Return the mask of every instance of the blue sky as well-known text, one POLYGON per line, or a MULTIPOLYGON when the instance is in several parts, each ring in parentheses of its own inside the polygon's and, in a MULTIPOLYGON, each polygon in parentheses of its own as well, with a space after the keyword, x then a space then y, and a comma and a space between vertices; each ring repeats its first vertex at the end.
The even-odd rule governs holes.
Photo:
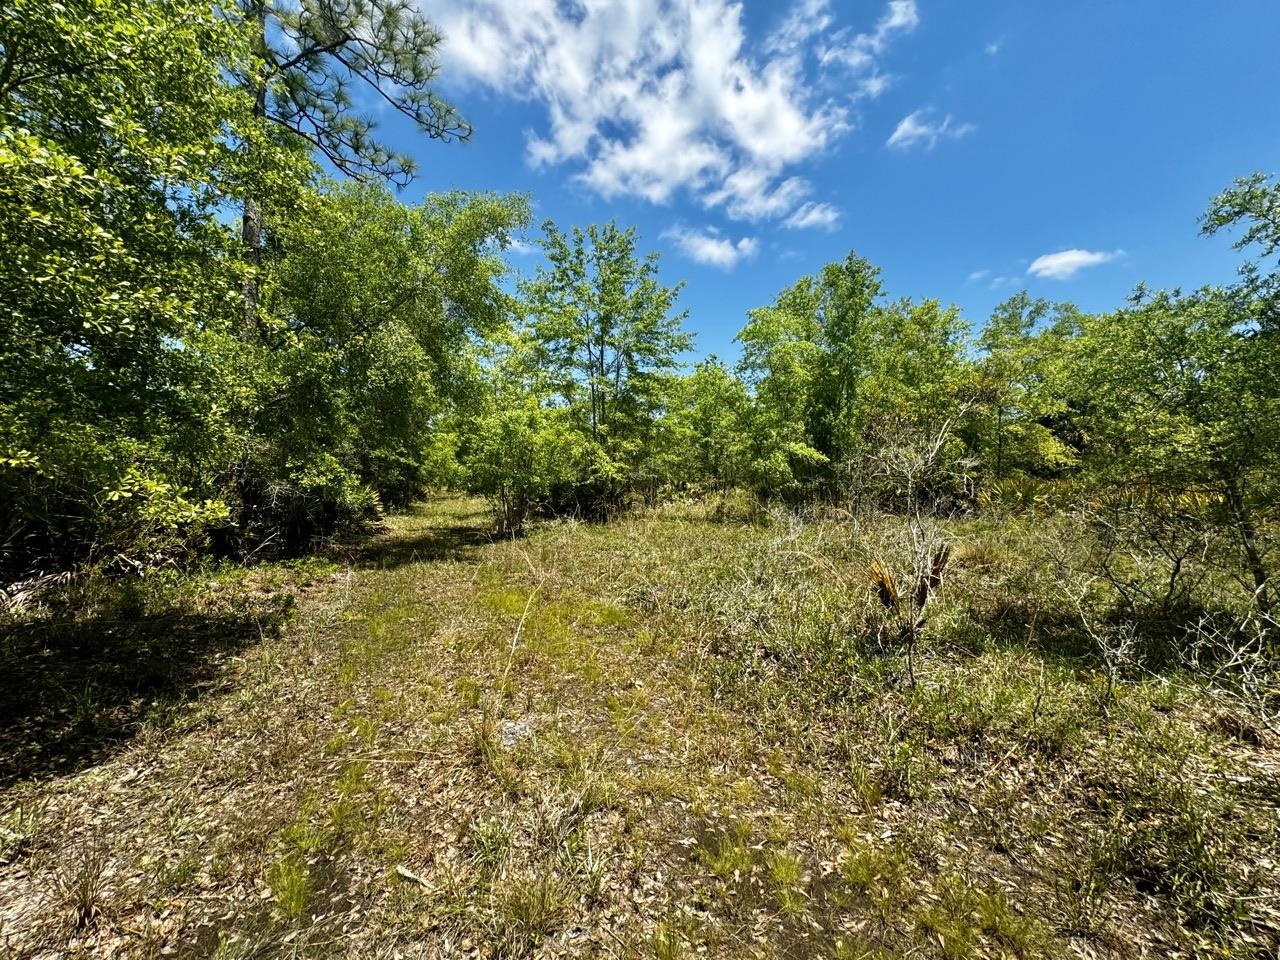
MULTIPOLYGON (((768 303, 783 286, 854 249, 882 267, 889 294, 956 302, 976 327, 999 301, 1019 289, 1097 311, 1117 305, 1139 280, 1160 287, 1230 281, 1241 258, 1225 238, 1201 239, 1195 221, 1211 197, 1238 175, 1280 169, 1280 101, 1274 86, 1280 23, 1277 0, 1131 0, 1052 2, 1045 0, 783 0, 424 0, 424 9, 446 34, 441 89, 475 126, 471 143, 447 145, 425 141, 388 116, 383 134, 421 162, 421 175, 403 196, 451 188, 527 191, 539 220, 550 217, 563 227, 610 219, 639 227, 643 248, 660 250, 664 279, 688 281, 681 299, 701 353, 737 357, 732 341, 749 308, 768 303)), ((522 269, 533 269, 536 253, 512 257, 522 269)))

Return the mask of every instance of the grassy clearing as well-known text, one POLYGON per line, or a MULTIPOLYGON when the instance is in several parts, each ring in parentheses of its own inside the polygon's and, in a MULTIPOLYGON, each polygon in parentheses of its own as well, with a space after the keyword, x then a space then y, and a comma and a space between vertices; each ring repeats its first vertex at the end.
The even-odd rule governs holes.
POLYGON ((1051 555, 1065 540, 1051 531, 968 522, 946 530, 956 556, 916 656, 914 686, 866 578, 871 562, 896 563, 903 535, 895 520, 721 523, 699 508, 673 508, 603 526, 556 523, 517 541, 487 542, 478 504, 444 500, 393 520, 390 531, 363 551, 332 561, 176 579, 144 578, 124 610, 101 602, 80 634, 49 611, 5 632, 11 716, 0 777, 0 954, 39 956, 830 957, 1272 956, 1280 938, 1280 749, 1240 705, 1173 672, 1107 671, 1063 613, 1051 555), (168 650, 161 675, 145 664, 156 650, 168 650), (202 646, 191 638, 214 633, 237 641, 202 646))

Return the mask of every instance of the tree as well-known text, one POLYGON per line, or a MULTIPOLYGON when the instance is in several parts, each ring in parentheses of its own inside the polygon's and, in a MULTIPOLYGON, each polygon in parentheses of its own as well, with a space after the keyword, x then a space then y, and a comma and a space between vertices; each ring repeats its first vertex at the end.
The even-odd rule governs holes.
POLYGON ((1272 518, 1280 493, 1275 480, 1280 462, 1280 355, 1273 330, 1258 327, 1256 316, 1234 291, 1210 287, 1191 294, 1138 292, 1130 308, 1082 320, 1080 333, 1073 342, 1069 374, 1090 435, 1087 463, 1094 477, 1111 488, 1142 497, 1147 513, 1163 506, 1185 512, 1183 497, 1198 494, 1211 498, 1205 506, 1196 505, 1197 517, 1231 532, 1260 611, 1271 610, 1270 566, 1260 532, 1263 520, 1272 518))
POLYGON ((814 425, 819 413, 815 397, 824 352, 813 312, 796 308, 795 302, 781 297, 776 305, 751 310, 746 324, 735 339, 743 346, 738 372, 750 391, 752 400, 749 417, 751 444, 751 473, 757 490, 764 494, 793 493, 816 476, 818 470, 829 462, 827 455, 815 447, 814 425))
POLYGON ((829 488, 839 477, 847 493, 866 488, 876 467, 873 455, 915 433, 932 438, 943 431, 949 452, 965 362, 964 325, 955 307, 944 309, 936 301, 883 303, 878 269, 852 252, 844 261, 827 265, 816 276, 804 277, 780 293, 774 305, 752 311, 737 340, 743 345, 742 375, 751 388, 757 409, 754 421, 758 475, 773 487, 793 488, 808 481, 829 488))
POLYGON ((670 417, 675 423, 673 428, 680 440, 672 445, 677 462, 672 467, 685 482, 706 482, 715 490, 723 492, 748 480, 750 452, 750 399, 745 385, 717 358, 712 356, 696 365, 692 373, 683 379, 680 400, 670 417))
POLYGON ((0 208, 8 242, 0 278, 6 309, 0 317, 0 541, 15 563, 76 562, 88 553, 135 556, 208 534, 232 551, 267 541, 301 548, 313 534, 413 496, 448 457, 451 441, 439 426, 467 376, 460 362, 470 341, 510 314, 510 298, 497 286, 508 230, 524 227, 528 207, 521 198, 443 195, 409 210, 378 190, 315 192, 315 153, 354 176, 403 178, 412 165, 371 140, 372 124, 352 110, 347 88, 357 80, 435 133, 466 132, 429 89, 438 35, 405 2, 246 2, 235 15, 201 0, 19 1, 0 9, 0 208), (249 268, 223 211, 244 205, 258 228, 249 268), (272 231, 269 257, 258 255, 264 211, 272 231), (253 336, 246 336, 243 292, 252 291, 253 336))
POLYGON ((574 426, 569 408, 549 404, 536 361, 538 347, 528 330, 509 330, 498 333, 479 347, 480 381, 471 402, 457 411, 462 439, 460 456, 468 489, 487 497, 493 508, 499 531, 510 536, 520 533, 531 516, 548 507, 554 491, 574 485, 590 455, 588 439, 574 426))
MULTIPOLYGON (((803 442, 829 463, 839 460, 848 444, 859 397, 862 364, 866 361, 866 342, 882 290, 878 269, 852 251, 843 261, 826 265, 816 276, 805 276, 779 294, 773 306, 753 311, 737 339, 743 344, 742 370, 768 408, 791 408, 792 434, 802 421, 805 438, 803 442)), ((788 442, 801 442, 795 435, 788 442)), ((813 461, 806 453, 800 459, 813 461)))
POLYGON ((816 282, 805 278, 782 299, 798 295, 808 303, 817 325, 824 352, 818 372, 815 396, 817 407, 813 429, 815 446, 834 462, 846 456, 854 440, 863 376, 876 320, 880 314, 876 303, 884 294, 878 267, 851 251, 844 261, 824 265, 816 282))
POLYGON ((526 226, 529 208, 524 197, 455 193, 430 195, 415 207, 399 203, 382 184, 337 184, 307 199, 304 214, 274 227, 276 254, 264 276, 263 345, 255 375, 261 389, 250 429, 257 442, 248 461, 237 465, 242 534, 284 528, 294 547, 379 504, 398 508, 420 494, 441 467, 439 443, 451 444, 449 421, 454 405, 467 397, 473 371, 467 361, 473 341, 503 328, 513 312, 512 298, 499 287, 507 268, 500 256, 512 232, 526 226))
POLYGON ((219 516, 209 469, 237 442, 227 400, 235 395, 234 352, 225 343, 230 317, 225 293, 239 282, 217 208, 258 179, 301 180, 309 172, 305 158, 268 145, 249 160, 228 139, 252 135, 253 119, 245 97, 222 81, 227 64, 243 65, 249 53, 238 31, 202 2, 125 0, 110 4, 76 0, 16 0, 0 8, 0 217, 5 227, 5 255, 0 261, 0 509, 10 527, 1 534, 24 564, 57 550, 61 562, 82 558, 91 545, 109 557, 219 516))
POLYGON ((984 355, 980 365, 979 374, 984 404, 989 407, 993 422, 993 452, 992 473, 997 481, 1005 477, 1007 448, 1010 433, 1016 431, 1022 410, 1022 399, 1027 387, 1029 358, 1028 351, 1035 328, 1049 315, 1050 303, 1042 299, 1032 299, 1024 289, 996 307, 978 339, 977 346, 984 355))
MULTIPOLYGON (((248 66, 231 70, 252 98, 254 116, 310 146, 339 172, 358 179, 379 178, 403 185, 412 178, 416 166, 410 157, 393 151, 374 137, 375 120, 357 110, 352 99, 353 86, 411 120, 420 131, 435 139, 468 138, 471 129, 452 106, 434 93, 432 86, 438 75, 437 51, 443 38, 409 0, 238 0, 237 13, 250 35, 252 59, 248 66)), ((257 323, 258 287, 256 268, 260 265, 264 223, 261 195, 249 192, 243 200, 242 239, 248 270, 243 289, 246 334, 257 323)), ((256 139, 248 140, 248 150, 257 149, 256 139)))
POLYGON ((562 234, 549 220, 544 226, 543 249, 549 262, 522 289, 532 316, 531 332, 538 345, 536 362, 547 378, 548 388, 569 408, 577 425, 596 450, 592 477, 584 478, 578 491, 598 501, 593 508, 617 505, 622 494, 639 483, 660 417, 664 412, 678 356, 692 341, 680 326, 686 314, 673 312, 682 284, 667 288, 659 281, 657 253, 638 259, 636 229, 621 230, 612 222, 562 234))
POLYGON ((1233 245, 1237 249, 1259 248, 1256 257, 1242 267, 1244 293, 1247 298, 1254 301, 1261 321, 1274 328, 1280 325, 1280 261, 1269 268, 1261 262, 1280 254, 1280 183, 1258 171, 1247 177, 1237 179, 1232 186, 1214 198, 1206 214, 1201 219, 1202 235, 1212 235, 1221 230, 1244 225, 1244 232, 1233 245))
POLYGON ((1051 366, 1058 355, 1065 323, 1075 312, 1069 303, 1055 307, 1044 299, 1033 299, 1023 290, 996 307, 976 342, 980 355, 976 371, 979 421, 976 425, 975 449, 985 457, 993 480, 1000 481, 1012 474, 1039 474, 1061 470, 1073 461, 1073 453, 1051 429, 1052 420, 1062 412, 1062 401, 1052 390, 1051 366))
POLYGON ((967 355, 966 326, 956 307, 943 307, 936 299, 916 303, 903 299, 874 312, 865 332, 859 369, 858 403, 852 410, 841 461, 842 489, 855 508, 868 501, 916 510, 926 506, 932 508, 958 496, 967 496, 972 464, 959 433, 973 404, 972 377, 967 355))
POLYGON ((963 404, 971 398, 965 395, 968 382, 966 325, 956 306, 944 307, 936 299, 913 302, 904 298, 872 313, 863 336, 856 371, 858 386, 857 400, 847 415, 849 436, 842 452, 848 456, 875 442, 888 431, 916 424, 930 434, 954 417, 963 404))

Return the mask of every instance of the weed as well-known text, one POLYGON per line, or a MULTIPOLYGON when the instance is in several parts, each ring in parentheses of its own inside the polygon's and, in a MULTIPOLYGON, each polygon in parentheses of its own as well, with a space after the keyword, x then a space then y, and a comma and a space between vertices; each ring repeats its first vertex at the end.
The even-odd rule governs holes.
POLYGON ((686 942, 678 925, 668 921, 663 921, 658 924, 656 929, 650 937, 648 945, 648 953, 655 960, 680 960, 687 956, 686 942))
POLYGON ((513 829, 509 819, 502 817, 490 817, 473 820, 466 832, 466 838, 470 848, 472 862, 480 875, 485 878, 493 878, 499 876, 505 869, 513 838, 513 829))
MULTIPOLYGON (((59 861, 66 876, 43 916, 15 928, 8 886, 0 885, 4 933, 19 955, 73 954, 65 915, 76 916, 81 940, 118 935, 122 959, 184 950, 224 957, 383 953, 398 943, 424 955, 517 957, 597 948, 624 956, 676 957, 1042 957, 1112 931, 1179 956, 1210 942, 1225 955, 1274 941, 1275 778, 1265 773, 1269 733, 1253 719, 1251 733, 1221 718, 1245 707, 1207 688, 1205 653, 1197 678, 1116 669, 1106 717, 1098 709, 1100 655, 1055 584, 1083 562, 1078 533, 1043 516, 937 520, 939 536, 958 545, 914 649, 911 687, 900 648, 875 638, 882 619, 865 577, 875 557, 902 558, 910 532, 900 516, 803 516, 779 508, 753 526, 711 522, 701 507, 669 507, 603 524, 544 524, 521 539, 417 556, 424 544, 463 542, 467 504, 442 500, 391 521, 374 563, 307 595, 287 644, 253 638, 214 670, 185 674, 151 714, 165 730, 135 735, 149 708, 120 695, 166 648, 147 641, 108 671, 82 660, 43 684, 58 712, 0 743, 66 742, 8 764, 10 781, 68 758, 57 778, 3 787, 0 857, 5 869, 59 861), (112 814, 112 849, 137 851, 137 870, 116 875, 57 830, 42 812, 46 802, 63 824, 112 814), (263 878, 271 899, 245 914, 244 889, 263 878), (282 822, 270 798, 302 798, 282 822), (188 681, 210 689, 191 712, 188 681), (688 857, 663 856, 683 843, 695 823, 688 857), (155 907, 145 931, 130 911, 155 907), (334 922, 349 942, 333 946, 334 922)), ((31 642, 0 637, 0 660, 44 667, 31 642)), ((239 588, 224 573, 198 593, 207 614, 239 588)), ((272 569, 236 577, 291 584, 306 571, 272 569)), ((133 605, 154 612, 158 587, 150 583, 133 605)), ((892 581, 900 594, 913 588, 909 570, 892 581)), ((188 590, 176 573, 164 591, 188 590)))
POLYGON ((710 872, 723 881, 738 881, 751 874, 755 861, 754 851, 749 844, 750 833, 746 825, 736 824, 724 829, 709 830, 701 839, 696 849, 697 858, 710 872))
POLYGON ((878 947, 872 946, 862 941, 842 936, 835 941, 834 948, 834 960, 892 960, 894 955, 878 947))
POLYGON ((155 868, 152 879, 152 887, 159 896, 170 897, 178 895, 185 890, 195 877, 199 868, 200 860, 194 851, 187 851, 175 860, 167 857, 161 858, 155 868))
POLYGON ((883 799, 884 793, 880 778, 868 764, 856 758, 850 758, 848 772, 848 779, 863 802, 865 809, 870 810, 879 805, 883 799))
POLYGON ((110 860, 109 850, 100 838, 94 838, 80 844, 64 861, 60 862, 53 874, 53 886, 62 905, 71 915, 75 929, 80 930, 92 925, 101 913, 105 902, 106 884, 106 873, 110 860))
POLYGON ((501 787, 504 793, 511 795, 518 793, 520 782, 519 771, 511 759, 501 740, 497 721, 491 712, 486 709, 480 719, 471 725, 471 753, 477 767, 491 776, 501 787))
POLYGON ((982 931, 998 944, 1011 951, 1020 958, 1038 956, 1042 954, 1048 942, 1048 935, 1043 923, 1014 909, 1003 894, 997 891, 987 891, 977 898, 977 920, 982 931))
POLYGON ((943 878, 932 901, 919 917, 919 926, 926 936, 936 939, 946 960, 966 960, 971 957, 986 956, 989 952, 983 944, 984 938, 995 943, 1001 950, 1019 957, 1039 956, 1046 943, 1043 927, 1035 920, 1023 916, 1012 909, 1001 892, 977 890, 959 876, 951 875, 943 878))
POLYGON ((269 865, 266 874, 266 880, 278 909, 283 916, 292 920, 299 919, 306 909, 311 898, 312 884, 310 872, 305 862, 297 854, 289 853, 269 865))
POLYGON ((329 833, 312 822, 307 816, 303 815, 288 826, 281 833, 280 838, 285 848, 306 856, 311 856, 325 851, 330 847, 331 838, 329 833))
POLYGON ((606 880, 617 858, 615 854, 605 850, 580 833, 572 833, 561 847, 560 861, 565 873, 574 876, 581 891, 581 896, 588 905, 602 903, 606 880))
POLYGON ((903 896, 908 882, 909 862, 904 851, 897 845, 882 846, 852 835, 847 838, 846 854, 840 866, 840 873, 846 884, 853 890, 869 898, 871 902, 882 908, 903 896))
POLYGON ((973 904, 970 898, 970 891, 962 886, 958 891, 952 882, 943 886, 941 903, 932 904, 921 914, 918 922, 921 930, 928 936, 936 940, 946 960, 968 960, 976 955, 978 944, 978 927, 972 911, 973 904))
POLYGON ((603 774, 589 774, 579 788, 579 805, 585 814, 618 808, 621 803, 623 790, 617 780, 603 774))
POLYGON ((933 779, 934 770, 925 753, 923 745, 916 739, 908 737, 897 741, 884 756, 879 773, 878 792, 888 797, 909 800, 919 795, 933 779))
POLYGON ((807 902, 804 892, 802 863, 794 856, 784 851, 773 851, 766 855, 765 862, 772 892, 780 910, 787 916, 796 916, 803 912, 807 902))
POLYGON ((40 834, 46 811, 46 804, 39 800, 20 803, 0 818, 0 864, 15 861, 32 851, 40 834))
POLYGON ((560 923, 567 905, 566 891, 562 879, 545 873, 534 875, 509 877, 497 897, 492 932, 495 956, 509 958, 529 956, 560 923))
POLYGON ((1068 932, 1089 934, 1099 931, 1108 915, 1108 895, 1122 872, 1122 863, 1126 844, 1123 824, 1113 824, 1090 832, 1082 850, 1074 851, 1060 867, 1054 878, 1053 894, 1061 926, 1068 932))

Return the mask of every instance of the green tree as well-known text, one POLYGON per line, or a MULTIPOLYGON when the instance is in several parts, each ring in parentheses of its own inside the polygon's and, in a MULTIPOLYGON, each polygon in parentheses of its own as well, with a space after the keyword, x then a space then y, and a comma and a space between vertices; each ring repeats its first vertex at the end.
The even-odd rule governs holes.
POLYGON ((500 255, 512 233, 528 223, 528 205, 523 197, 456 193, 429 196, 416 207, 398 203, 383 185, 337 184, 307 201, 304 215, 276 225, 274 257, 265 272, 263 324, 264 344, 255 378, 262 384, 251 427, 256 443, 249 461, 240 465, 244 532, 283 525, 296 546, 346 518, 382 505, 403 506, 439 475, 442 442, 451 444, 449 423, 453 406, 467 395, 472 372, 467 360, 472 341, 502 328, 510 319, 514 303, 499 285, 507 269, 500 255))
POLYGON ((839 464, 843 491, 855 508, 867 502, 891 503, 914 510, 932 507, 951 498, 967 496, 972 465, 960 433, 973 405, 972 374, 967 355, 966 326, 956 306, 944 307, 936 300, 914 302, 903 299, 874 312, 864 336, 858 373, 858 400, 851 412, 848 435, 839 464))
POLYGON ((620 230, 614 222, 573 229, 567 236, 547 221, 543 246, 548 262, 522 289, 532 317, 531 331, 538 345, 537 364, 546 375, 548 387, 572 411, 574 422, 596 450, 590 476, 584 477, 579 492, 600 501, 597 506, 616 506, 623 494, 654 476, 650 459, 660 419, 665 411, 679 354, 690 346, 691 337, 680 328, 686 314, 673 312, 682 285, 668 287, 659 282, 657 253, 638 258, 635 228, 620 230))
POLYGON ((844 261, 825 265, 816 276, 805 276, 779 294, 773 306, 753 311, 738 338, 743 347, 742 369, 767 409, 789 410, 789 429, 775 416, 774 430, 792 444, 801 462, 818 463, 803 447, 809 447, 827 462, 839 461, 851 439, 869 338, 883 292, 877 268, 851 251, 844 261), (803 441, 797 429, 803 423, 803 441))
MULTIPOLYGON (((376 121, 352 103, 353 86, 410 120, 423 134, 438 139, 468 138, 471 130, 455 109, 432 90, 439 71, 437 52, 443 38, 409 0, 237 0, 236 14, 249 36, 253 58, 246 64, 238 62, 231 71, 252 99, 254 116, 288 136, 306 143, 341 173, 359 179, 373 177, 404 184, 412 178, 416 166, 409 156, 394 151, 375 137, 376 121)), ((241 236, 248 265, 243 291, 247 332, 257 323, 258 286, 255 268, 260 264, 264 226, 263 195, 249 191, 243 200, 241 236)), ((245 145, 252 152, 265 134, 256 133, 245 145)))
POLYGON ((677 462, 672 467, 673 474, 678 470, 682 481, 707 483, 714 490, 722 492, 748 481, 750 462, 750 398, 744 383, 715 356, 698 363, 690 374, 683 379, 678 404, 674 405, 670 416, 677 439, 672 445, 677 462))
POLYGON ((1255 300, 1260 321, 1271 327, 1280 326, 1280 260, 1269 265, 1265 262, 1280 255, 1280 182, 1260 172, 1256 172, 1247 177, 1237 179, 1232 186, 1214 198, 1201 221, 1202 235, 1212 235, 1221 230, 1243 226, 1243 232, 1233 246, 1239 250, 1256 249, 1256 255, 1242 266, 1244 292, 1247 298, 1255 300))
POLYGON ((1080 335, 1073 342, 1069 373, 1090 438, 1088 465, 1095 478, 1132 496, 1149 493, 1148 510, 1165 503, 1177 508, 1179 496, 1198 493, 1212 498, 1221 508, 1206 511, 1206 518, 1231 532, 1257 604, 1264 613, 1271 610, 1270 564, 1261 531, 1264 522, 1273 519, 1279 491, 1275 480, 1280 462, 1280 356, 1274 331, 1260 327, 1258 319, 1235 292, 1210 287, 1191 294, 1139 292, 1130 308, 1082 320, 1080 335))
POLYGON ((1070 304, 1055 307, 1044 299, 1033 299, 1023 290, 996 307, 976 343, 979 353, 976 371, 978 404, 974 446, 984 460, 991 477, 998 482, 1013 474, 1036 475, 1055 472, 1071 465, 1074 453, 1052 430, 1054 419, 1063 412, 1063 403, 1053 390, 1052 366, 1060 354, 1061 335, 1075 310, 1070 304))
POLYGON ((892 445, 901 452, 905 441, 946 432, 949 451, 966 370, 964 324, 956 308, 944 308, 935 301, 883 303, 878 269, 852 252, 844 261, 827 265, 815 276, 802 278, 779 295, 774 305, 752 311, 738 339, 744 349, 740 371, 750 387, 756 408, 753 421, 758 479, 770 487, 793 490, 807 482, 828 486, 840 476, 845 487, 865 487, 877 467, 874 457, 892 445))
POLYGON ((527 329, 497 334, 479 348, 482 375, 470 403, 458 411, 462 441, 460 455, 468 489, 485 496, 491 502, 500 532, 518 535, 532 515, 549 506, 554 491, 573 486, 590 455, 588 439, 574 425, 570 409, 551 403, 535 358, 539 349, 527 329))
POLYGON ((877 320, 881 314, 877 302, 883 295, 879 269, 851 251, 844 261, 828 264, 822 268, 816 282, 805 278, 782 299, 797 295, 808 307, 816 322, 824 352, 817 374, 816 414, 811 428, 815 446, 833 461, 844 457, 855 440, 863 379, 877 320))
POLYGON ((304 156, 268 145, 250 158, 234 149, 233 140, 253 133, 252 109, 243 94, 223 82, 226 65, 246 65, 249 54, 241 33, 206 4, 184 0, 97 2, 90 0, 16 0, 0 8, 0 218, 6 235, 0 265, 0 504, 10 555, 31 559, 56 550, 63 554, 132 552, 219 515, 209 469, 238 442, 228 402, 236 397, 236 350, 225 343, 230 326, 226 292, 238 286, 237 267, 217 213, 221 204, 240 198, 245 184, 261 179, 302 180, 310 171, 304 156))
POLYGON ((752 482, 760 494, 792 494, 816 476, 819 469, 829 462, 827 455, 815 447, 814 424, 819 415, 815 396, 825 355, 814 313, 796 307, 794 299, 783 296, 776 305, 751 310, 746 324, 736 337, 743 350, 738 373, 750 390, 752 401, 749 419, 752 482))
POLYGON ((913 301, 902 299, 870 315, 854 370, 858 389, 857 398, 847 416, 849 437, 842 452, 846 457, 881 441, 888 432, 913 427, 932 434, 949 422, 953 429, 960 407, 970 399, 965 392, 968 381, 966 325, 956 306, 944 307, 936 300, 913 301))

